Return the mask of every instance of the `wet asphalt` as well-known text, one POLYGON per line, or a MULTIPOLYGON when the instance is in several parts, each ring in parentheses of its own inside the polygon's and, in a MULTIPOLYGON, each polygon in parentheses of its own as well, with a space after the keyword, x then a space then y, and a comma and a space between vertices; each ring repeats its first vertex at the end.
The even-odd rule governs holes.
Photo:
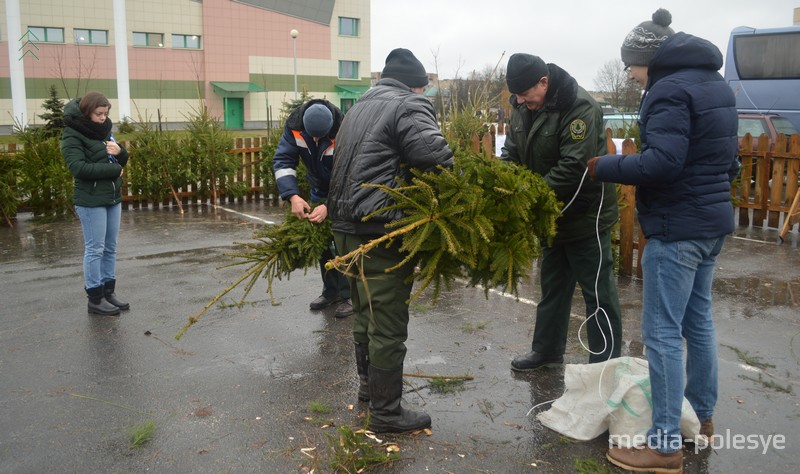
MULTIPOLYGON (((87 315, 82 276, 82 240, 79 221, 40 223, 23 214, 14 228, 0 227, 0 473, 89 472, 250 473, 330 472, 338 426, 362 426, 366 406, 358 401, 350 319, 335 320, 332 309, 309 311, 308 304, 322 289, 317 270, 299 271, 274 285, 277 306, 272 304, 261 281, 242 307, 232 306, 240 290, 215 305, 178 342, 173 338, 187 320, 244 271, 242 267, 218 268, 233 260, 227 255, 267 222, 280 222, 284 211, 265 203, 232 203, 217 208, 195 205, 182 215, 174 208, 123 211, 119 248, 117 293, 132 304, 119 318, 87 315), (132 449, 130 430, 151 421, 155 427, 151 441, 132 449), (313 406, 331 409, 323 414, 313 406)), ((530 408, 563 394, 563 368, 522 375, 510 371, 510 359, 529 350, 538 293, 537 268, 517 298, 457 284, 434 303, 428 294, 412 303, 405 373, 429 375, 471 375, 460 392, 439 394, 425 377, 405 377, 404 405, 429 412, 434 423, 430 434, 379 436, 400 447, 400 460, 371 471, 391 473, 559 473, 613 471, 605 458, 607 438, 576 443, 540 425, 530 408)), ((800 386, 800 263, 797 230, 780 246, 775 231, 742 227, 728 241, 718 261, 714 290, 714 308, 720 347, 720 395, 714 419, 717 433, 728 436, 718 449, 686 453, 685 473, 795 473, 800 460, 800 409, 797 392, 800 386), (783 446, 759 443, 769 435, 783 435, 783 446)), ((623 355, 641 356, 641 280, 620 277, 619 286, 624 322, 623 355)), ((565 362, 586 363, 588 355, 577 339, 584 304, 577 291, 565 362)))

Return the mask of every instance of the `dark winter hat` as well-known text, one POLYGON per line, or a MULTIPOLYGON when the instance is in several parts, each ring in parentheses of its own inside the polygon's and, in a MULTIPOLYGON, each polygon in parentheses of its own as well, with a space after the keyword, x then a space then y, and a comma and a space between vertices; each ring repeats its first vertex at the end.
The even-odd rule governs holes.
POLYGON ((511 93, 518 94, 524 92, 533 87, 545 76, 549 75, 549 70, 546 64, 540 57, 523 53, 515 53, 510 57, 508 62, 506 80, 508 88, 511 93))
POLYGON ((385 66, 380 77, 391 78, 395 79, 412 88, 419 87, 423 87, 428 84, 428 78, 424 67, 420 61, 416 58, 412 52, 407 49, 401 48, 397 48, 390 52, 386 59, 385 66))
POLYGON ((669 26, 673 20, 671 14, 667 9, 659 8, 652 16, 652 21, 646 21, 641 23, 628 33, 623 42, 621 49, 621 60, 627 66, 633 65, 642 66, 647 66, 658 48, 674 32, 669 26))
POLYGON ((305 130, 311 137, 322 137, 327 136, 333 125, 333 117, 331 111, 325 105, 319 104, 313 104, 305 110, 303 117, 303 122, 305 130))

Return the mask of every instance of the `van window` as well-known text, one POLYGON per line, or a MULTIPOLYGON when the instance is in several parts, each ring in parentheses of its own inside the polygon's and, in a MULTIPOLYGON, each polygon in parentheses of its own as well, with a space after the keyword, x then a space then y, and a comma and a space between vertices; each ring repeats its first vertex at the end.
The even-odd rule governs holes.
POLYGON ((741 118, 740 116, 738 123, 738 136, 742 137, 748 133, 754 138, 758 138, 762 134, 768 133, 767 127, 765 119, 759 118, 741 118))

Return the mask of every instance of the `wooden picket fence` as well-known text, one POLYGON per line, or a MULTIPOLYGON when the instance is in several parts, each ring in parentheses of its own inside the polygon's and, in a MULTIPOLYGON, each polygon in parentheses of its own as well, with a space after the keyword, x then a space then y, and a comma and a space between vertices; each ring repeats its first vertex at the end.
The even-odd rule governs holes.
MULTIPOLYGON (((123 209, 133 208, 134 209, 177 205, 176 198, 180 200, 183 206, 194 204, 216 204, 224 202, 232 203, 237 202, 248 202, 277 199, 277 195, 274 191, 274 181, 270 175, 262 180, 256 171, 261 161, 260 153, 263 145, 267 141, 267 137, 234 138, 233 148, 229 151, 240 157, 241 166, 233 181, 240 183, 245 183, 246 193, 240 197, 222 194, 217 197, 217 203, 213 203, 213 197, 199 184, 191 184, 184 188, 177 188, 175 195, 169 195, 159 202, 150 201, 144 196, 139 195, 131 190, 128 182, 123 182, 123 209)), ((131 148, 129 143, 121 142, 131 152, 131 158, 135 157, 135 148, 131 148)))
MULTIPOLYGON (((741 162, 741 178, 731 190, 739 225, 780 229, 780 236, 783 240, 789 232, 795 229, 800 219, 800 135, 795 134, 788 139, 783 135, 779 135, 773 148, 767 135, 760 136, 754 149, 752 137, 748 134, 744 139, 740 150, 741 162)), ((647 241, 638 225, 636 215, 635 186, 623 185, 619 187, 620 218, 619 237, 620 275, 642 277, 641 256, 647 241)), ((480 140, 474 135, 471 149, 486 156, 493 156, 495 134, 498 130, 493 128, 480 140)), ((638 152, 634 142, 628 138, 622 142, 622 154, 630 154, 638 152)), ((608 153, 616 153, 616 146, 612 139, 612 130, 608 129, 606 133, 608 153)))
POLYGON ((762 135, 755 141, 748 133, 744 138, 740 151, 741 161, 741 180, 732 192, 738 211, 738 222, 740 226, 752 225, 756 227, 780 228, 780 238, 784 239, 788 233, 797 223, 800 218, 798 207, 800 199, 799 185, 800 161, 800 134, 795 134, 788 138, 782 134, 778 136, 772 148, 768 136, 762 135))
MULTIPOLYGON (((741 179, 731 190, 739 226, 749 226, 779 229, 781 238, 785 238, 788 232, 796 230, 800 215, 800 187, 798 183, 800 171, 800 135, 796 134, 789 139, 780 134, 773 148, 767 135, 761 135, 755 142, 750 135, 745 136, 740 150, 741 162, 741 179)), ((218 202, 247 202, 278 199, 272 175, 262 177, 256 172, 261 160, 261 147, 266 143, 267 137, 251 137, 247 138, 235 138, 231 152, 240 156, 242 165, 234 181, 245 183, 246 193, 240 197, 218 195, 218 202)), ((620 186, 620 222, 619 241, 621 274, 641 276, 641 257, 646 241, 640 230, 635 217, 635 186, 620 186)), ((201 185, 190 185, 159 202, 151 202, 145 197, 134 194, 124 182, 123 187, 123 205, 124 209, 169 206, 177 204, 176 196, 181 205, 200 204, 217 204, 201 185)), ((489 132, 482 137, 473 136, 471 146, 474 151, 489 158, 495 156, 495 139, 498 134, 505 134, 505 126, 492 125, 489 132)), ((635 145, 629 138, 622 143, 622 154, 636 153, 635 145)), ((609 153, 616 153, 616 147, 611 138, 611 130, 606 130, 609 153)), ((17 145, 11 143, 2 150, 11 154, 18 150, 17 145)), ((135 149, 128 148, 134 157, 135 149)))
MULTIPOLYGON (((752 137, 747 133, 740 148, 741 166, 741 176, 731 191, 739 226, 764 227, 778 229, 781 241, 800 222, 800 135, 795 134, 789 139, 784 135, 779 135, 772 149, 768 135, 760 135, 754 150, 752 137)), ((642 276, 641 256, 647 241, 635 221, 635 186, 620 186, 620 274, 642 276)), ((631 140, 624 140, 621 154, 637 153, 635 145, 631 140)), ((607 130, 609 154, 616 150, 607 130)))
MULTIPOLYGON (((641 258, 647 241, 638 224, 635 211, 636 204, 635 195, 635 186, 627 185, 620 185, 618 198, 620 215, 619 222, 619 274, 627 276, 635 275, 641 279, 642 273, 641 258)), ((632 154, 637 152, 635 143, 630 139, 625 139, 622 144, 621 154, 632 154)), ((607 129, 606 134, 608 153, 613 154, 617 152, 615 143, 611 140, 612 134, 611 129, 607 129)))

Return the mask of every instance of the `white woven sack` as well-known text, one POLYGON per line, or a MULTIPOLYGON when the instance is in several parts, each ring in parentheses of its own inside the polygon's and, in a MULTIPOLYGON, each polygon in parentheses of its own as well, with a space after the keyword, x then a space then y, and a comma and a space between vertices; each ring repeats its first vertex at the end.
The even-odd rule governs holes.
MULTIPOLYGON (((626 447, 642 443, 651 424, 651 396, 647 360, 628 357, 622 357, 605 362, 592 364, 566 364, 565 369, 565 393, 553 403, 550 409, 537 415, 537 419, 545 426, 575 440, 591 440, 608 431, 610 440, 614 443, 626 447)), ((684 397, 680 427, 684 437, 693 438, 699 434, 700 423, 689 403, 684 397)))

